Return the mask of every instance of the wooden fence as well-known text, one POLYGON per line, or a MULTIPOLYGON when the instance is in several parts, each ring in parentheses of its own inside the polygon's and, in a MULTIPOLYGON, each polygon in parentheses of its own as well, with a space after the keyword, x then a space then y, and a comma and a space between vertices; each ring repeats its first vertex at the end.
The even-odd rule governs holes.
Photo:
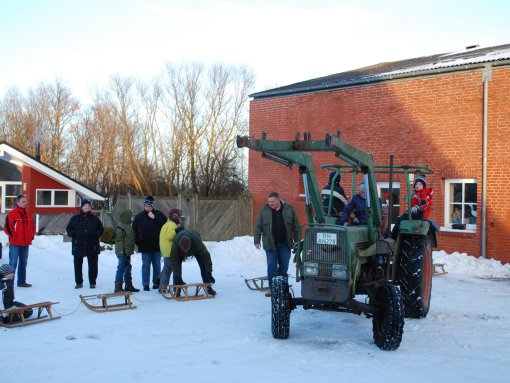
MULTIPOLYGON (((182 194, 175 197, 155 197, 155 208, 161 211, 166 215, 171 208, 179 208, 182 212, 184 227, 198 230, 203 240, 212 241, 228 240, 237 236, 252 235, 253 209, 253 201, 251 195, 245 194, 235 198, 207 198, 196 195, 182 194)), ((126 195, 118 197, 112 210, 95 211, 100 217, 105 227, 115 227, 119 213, 122 209, 129 208, 134 215, 143 210, 143 203, 144 197, 126 195)), ((46 214, 35 217, 38 222, 38 234, 64 234, 71 215, 67 214, 46 214)), ((0 223, 2 227, 5 220, 5 214, 1 214, 0 223)))

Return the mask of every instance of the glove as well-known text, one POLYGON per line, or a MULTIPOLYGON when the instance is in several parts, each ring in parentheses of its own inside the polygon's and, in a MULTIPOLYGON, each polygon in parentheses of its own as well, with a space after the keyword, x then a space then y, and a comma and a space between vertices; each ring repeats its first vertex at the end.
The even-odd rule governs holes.
POLYGON ((174 277, 174 285, 183 285, 187 284, 182 280, 182 277, 174 277))
POLYGON ((348 226, 348 222, 344 222, 343 225, 344 226, 348 226))
POLYGON ((411 208, 411 212, 412 214, 416 214, 418 212, 419 208, 419 207, 420 206, 416 205, 411 208))
POLYGON ((353 224, 358 225, 360 222, 358 218, 354 218, 352 221, 353 224))

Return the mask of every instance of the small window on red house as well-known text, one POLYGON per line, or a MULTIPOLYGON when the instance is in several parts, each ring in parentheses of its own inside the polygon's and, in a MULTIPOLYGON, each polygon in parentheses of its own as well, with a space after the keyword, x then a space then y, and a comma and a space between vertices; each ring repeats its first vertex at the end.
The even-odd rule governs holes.
POLYGON ((69 190, 46 190, 38 189, 36 192, 36 206, 39 207, 64 206, 69 206, 69 190))

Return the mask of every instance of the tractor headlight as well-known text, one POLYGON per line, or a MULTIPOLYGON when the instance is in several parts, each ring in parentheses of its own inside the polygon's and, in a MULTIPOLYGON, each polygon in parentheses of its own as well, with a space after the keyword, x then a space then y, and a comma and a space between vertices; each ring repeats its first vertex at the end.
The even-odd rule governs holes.
POLYGON ((332 265, 332 276, 333 278, 342 279, 347 279, 347 266, 345 265, 336 264, 332 265))
POLYGON ((319 264, 314 262, 305 262, 304 267, 304 275, 311 276, 317 276, 318 274, 319 268, 319 264))

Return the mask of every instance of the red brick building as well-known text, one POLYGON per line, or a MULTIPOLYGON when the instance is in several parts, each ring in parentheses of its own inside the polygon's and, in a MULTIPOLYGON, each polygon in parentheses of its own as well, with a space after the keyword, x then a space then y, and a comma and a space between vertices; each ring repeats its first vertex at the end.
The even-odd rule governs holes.
MULTIPOLYGON (((471 47, 464 51, 381 64, 310 80, 253 94, 250 106, 250 135, 258 138, 266 131, 268 139, 294 140, 296 132, 311 132, 312 139, 320 139, 327 133, 340 132, 345 141, 373 154, 375 162, 379 164, 389 164, 389 155, 394 154, 394 164, 428 164, 435 174, 428 176, 428 184, 434 189, 434 205, 431 217, 440 225, 438 250, 455 251, 510 262, 510 201, 507 191, 510 179, 510 44, 488 48, 471 47), (457 220, 452 214, 455 207, 461 211, 460 222, 466 225, 464 230, 456 230, 451 227, 457 220)), ((297 208, 302 222, 307 222, 301 197, 303 186, 297 169, 291 170, 261 157, 259 153, 251 152, 249 156, 249 189, 254 197, 254 216, 265 202, 268 191, 278 191, 283 199, 297 208)), ((333 162, 332 154, 314 153, 320 186, 327 184, 327 171, 320 169, 320 163, 333 162)), ((399 202, 403 205, 406 192, 404 188, 399 194, 399 202)), ((386 179, 378 178, 380 189, 384 190, 386 179)), ((350 192, 350 180, 344 180, 343 187, 350 192)))
POLYGON ((28 198, 28 210, 36 216, 36 226, 39 226, 39 215, 56 214, 71 214, 76 212, 83 197, 93 200, 105 201, 106 197, 52 168, 46 165, 36 158, 32 157, 4 142, 0 142, 0 212, 3 226, 5 213, 7 213, 16 206, 16 196, 20 194, 26 194, 28 198))

